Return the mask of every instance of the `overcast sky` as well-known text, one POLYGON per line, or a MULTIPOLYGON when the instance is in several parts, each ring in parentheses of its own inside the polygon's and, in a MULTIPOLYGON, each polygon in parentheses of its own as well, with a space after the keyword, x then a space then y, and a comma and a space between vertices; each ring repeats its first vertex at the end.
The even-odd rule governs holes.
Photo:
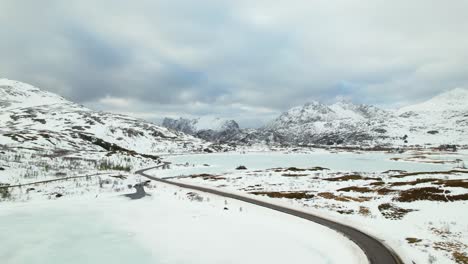
POLYGON ((0 77, 27 82, 93 108, 129 114, 152 120, 158 120, 163 117, 212 115, 236 119, 244 126, 258 126, 291 107, 315 100, 330 102, 339 98, 347 98, 357 102, 375 104, 386 107, 394 107, 424 100, 442 91, 458 87, 468 88, 468 0, 334 0, 275 1, 245 0, 168 0, 164 1, 92 0, 67 1, 61 0, 0 0, 0 77))

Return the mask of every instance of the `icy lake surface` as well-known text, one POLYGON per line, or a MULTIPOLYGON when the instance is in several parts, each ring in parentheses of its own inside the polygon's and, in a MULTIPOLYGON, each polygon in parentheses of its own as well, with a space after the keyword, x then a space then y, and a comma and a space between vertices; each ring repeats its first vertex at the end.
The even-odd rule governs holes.
POLYGON ((193 201, 187 198, 187 192, 172 186, 160 185, 149 196, 140 200, 129 200, 121 195, 111 194, 107 197, 95 196, 61 198, 57 200, 46 200, 41 202, 13 203, 2 204, 0 208, 0 230, 1 234, 0 253, 0 264, 74 264, 78 263, 101 264, 134 264, 219 264, 298 263, 328 263, 332 264, 345 263, 366 264, 366 257, 358 247, 340 234, 320 225, 275 211, 213 195, 203 194, 206 199, 202 201, 193 201), (341 254, 335 254, 337 247, 341 254))
MULTIPOLYGON (((368 172, 380 172, 388 170, 405 170, 410 172, 421 171, 447 170, 453 168, 455 164, 435 164, 414 162, 394 161, 389 158, 398 157, 407 157, 400 154, 372 153, 364 153, 360 154, 352 153, 337 153, 319 152, 303 154, 271 152, 242 154, 238 153, 224 153, 183 155, 166 157, 165 160, 177 164, 184 164, 189 163, 191 167, 177 167, 171 170, 158 171, 157 175, 160 177, 168 177, 191 174, 208 173, 218 173, 234 171, 237 166, 242 165, 246 166, 250 170, 255 170, 282 167, 290 167, 307 168, 319 166, 328 168, 332 170, 343 171, 368 172)), ((443 159, 448 157, 437 157, 443 159)))
POLYGON ((137 258, 139 264, 156 263, 149 252, 136 243, 130 234, 114 228, 105 222, 95 210, 88 209, 82 204, 77 208, 73 203, 68 206, 53 206, 54 201, 47 204, 32 206, 27 205, 0 210, 0 232, 2 239, 0 249, 1 263, 10 264, 24 264, 28 263, 41 264, 51 264, 106 263, 120 264, 133 263, 137 258))

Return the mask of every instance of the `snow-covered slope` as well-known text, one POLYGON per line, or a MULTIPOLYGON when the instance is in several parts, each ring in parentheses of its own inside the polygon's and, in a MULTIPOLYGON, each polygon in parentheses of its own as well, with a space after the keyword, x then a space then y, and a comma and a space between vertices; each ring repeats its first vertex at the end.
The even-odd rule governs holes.
POLYGON ((439 95, 429 100, 422 103, 401 108, 397 112, 398 118, 392 119, 387 123, 389 132, 393 134, 402 133, 408 136, 408 142, 412 144, 452 144, 463 145, 468 144, 468 90, 457 88, 439 95))
POLYGON ((242 133, 240 128, 236 121, 230 120, 214 117, 209 117, 207 116, 194 119, 190 119, 182 118, 177 119, 165 118, 161 125, 172 130, 180 131, 206 140, 218 142, 229 142, 235 137, 242 133))
POLYGON ((206 144, 201 140, 179 132, 172 131, 149 122, 125 116, 110 113, 93 111, 82 106, 71 102, 55 94, 41 90, 30 85, 6 79, 0 79, 0 144, 34 148, 75 149, 99 150, 103 148, 122 148, 146 154, 154 154, 183 151, 191 151, 204 148, 206 144))
POLYGON ((258 131, 256 139, 271 143, 276 143, 297 145, 306 144, 348 144, 371 145, 389 145, 393 146, 410 145, 432 145, 451 144, 464 145, 468 144, 468 90, 458 88, 441 94, 423 103, 405 107, 397 111, 386 111, 373 106, 341 101, 331 105, 327 105, 317 102, 308 103, 303 106, 295 107, 284 113, 268 125, 258 131))
POLYGON ((450 90, 440 94, 424 102, 417 104, 409 106, 404 107, 398 110, 398 113, 401 114, 409 112, 429 112, 433 113, 438 112, 443 112, 447 113, 456 112, 468 112, 468 89, 456 88, 456 89, 450 90))

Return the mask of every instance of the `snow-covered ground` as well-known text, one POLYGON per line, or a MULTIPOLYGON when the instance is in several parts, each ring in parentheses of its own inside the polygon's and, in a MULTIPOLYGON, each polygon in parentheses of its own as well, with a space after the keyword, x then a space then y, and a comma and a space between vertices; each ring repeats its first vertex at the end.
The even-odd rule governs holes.
POLYGON ((305 154, 255 153, 240 154, 236 153, 176 156, 165 158, 173 163, 170 170, 157 169, 149 172, 158 177, 176 177, 171 180, 216 188, 252 196, 299 208, 352 225, 382 239, 393 248, 409 263, 466 263, 468 255, 468 214, 466 209, 468 204, 468 170, 455 168, 463 164, 468 164, 468 155, 464 150, 457 153, 443 152, 415 152, 402 154, 388 153, 327 153, 322 151, 305 154), (246 166, 248 170, 235 170, 240 165, 246 166), (432 174, 438 170, 442 173, 432 174))
MULTIPOLYGON (((339 171, 354 171, 369 172, 389 170, 423 171, 440 170, 446 170, 454 167, 453 163, 442 164, 407 162, 399 162, 390 159, 393 158, 406 158, 411 157, 407 154, 391 154, 378 152, 374 153, 353 153, 349 152, 333 153, 318 149, 312 152, 304 153, 262 152, 238 153, 234 152, 226 153, 201 154, 170 156, 164 159, 174 164, 183 165, 188 162, 191 166, 187 167, 181 166, 174 166, 172 170, 159 171, 158 177, 167 177, 200 173, 216 173, 233 172, 237 166, 241 165, 245 166, 250 170, 254 170, 267 169, 279 167, 297 167, 304 168, 319 166, 339 171)), ((461 156, 453 155, 438 157, 441 159, 453 160, 461 156)))
MULTIPOLYGON (((137 200, 130 200, 126 197, 115 193, 101 193, 97 198, 93 192, 79 196, 68 196, 51 201, 37 200, 26 203, 5 202, 0 205, 0 232, 2 239, 0 250, 1 264, 39 263, 169 263, 195 264, 242 263, 366 263, 367 259, 357 246, 341 235, 322 226, 284 214, 216 196, 204 194, 195 194, 188 191, 162 184, 151 185, 147 188, 150 196, 137 200)), ((139 181, 138 177, 133 181, 139 181)))

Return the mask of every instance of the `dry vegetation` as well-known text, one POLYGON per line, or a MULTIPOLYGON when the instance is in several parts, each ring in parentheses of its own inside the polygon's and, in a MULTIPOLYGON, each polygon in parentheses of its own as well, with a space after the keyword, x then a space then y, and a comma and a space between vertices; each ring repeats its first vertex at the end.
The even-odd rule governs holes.
POLYGON ((450 175, 459 173, 462 174, 468 174, 468 170, 450 170, 448 171, 439 171, 421 172, 404 173, 400 173, 402 174, 392 176, 392 177, 397 178, 402 178, 410 176, 423 175, 450 175))
POLYGON ((323 179, 323 180, 332 181, 342 181, 359 180, 371 180, 382 181, 382 179, 380 178, 368 177, 364 177, 360 175, 356 174, 349 174, 351 175, 346 175, 338 177, 328 178, 323 179))
POLYGON ((309 174, 298 174, 288 173, 284 173, 280 175, 283 175, 281 176, 288 177, 300 177, 309 176, 309 174))
POLYGON ((352 187, 347 187, 339 189, 336 191, 348 192, 352 192, 367 193, 374 192, 374 190, 367 187, 363 187, 351 186, 352 187))
POLYGON ((327 168, 321 167, 319 166, 315 166, 317 167, 307 168, 299 168, 295 167, 281 168, 273 168, 269 170, 271 170, 275 172, 297 172, 314 171, 319 171, 330 170, 327 168))
POLYGON ((366 216, 367 217, 371 216, 371 212, 369 208, 364 206, 360 206, 359 209, 358 213, 363 216, 366 216))
POLYGON ((401 219, 407 214, 417 210, 410 209, 406 209, 402 208, 390 203, 379 204, 378 208, 381 214, 387 219, 395 220, 399 220, 401 219))
POLYGON ((422 242, 422 239, 410 237, 406 238, 406 239, 409 244, 414 244, 422 242))
POLYGON ((310 193, 306 191, 288 192, 272 192, 262 191, 260 192, 250 192, 251 194, 258 195, 265 195, 272 198, 278 198, 297 199, 311 199, 316 195, 310 194, 310 193))
POLYGON ((216 181, 219 180, 223 180, 227 179, 225 177, 209 174, 196 174, 188 176, 191 178, 200 178, 204 180, 216 181))
POLYGON ((468 264, 468 252, 467 254, 468 247, 464 244, 460 242, 456 241, 454 242, 436 242, 433 244, 433 248, 437 250, 439 250, 447 252, 451 255, 455 262, 459 264, 468 264))
POLYGON ((393 198, 397 201, 402 202, 410 202, 422 200, 447 202, 454 201, 463 201, 468 200, 468 194, 453 195, 449 195, 450 191, 434 187, 425 187, 421 188, 415 188, 407 190, 403 190, 399 192, 398 197, 393 198))
POLYGON ((355 197, 340 195, 338 196, 330 192, 323 192, 316 194, 320 197, 327 199, 331 199, 337 201, 344 202, 348 202, 350 201, 359 202, 369 201, 373 198, 367 197, 355 197))

